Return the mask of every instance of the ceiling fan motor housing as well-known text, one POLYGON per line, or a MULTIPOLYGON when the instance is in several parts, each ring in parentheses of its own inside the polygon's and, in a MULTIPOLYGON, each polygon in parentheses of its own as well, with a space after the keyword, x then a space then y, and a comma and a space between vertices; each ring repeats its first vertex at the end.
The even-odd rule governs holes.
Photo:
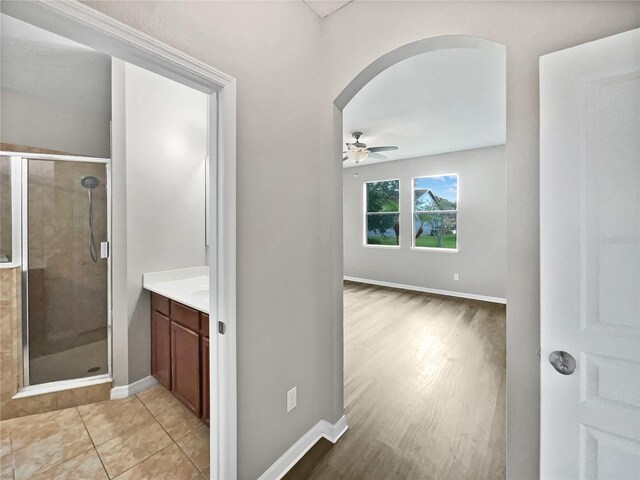
POLYGON ((359 148, 366 148, 366 144, 359 142, 359 138, 362 136, 362 132, 353 132, 352 135, 353 137, 356 141, 352 144, 350 144, 359 148))

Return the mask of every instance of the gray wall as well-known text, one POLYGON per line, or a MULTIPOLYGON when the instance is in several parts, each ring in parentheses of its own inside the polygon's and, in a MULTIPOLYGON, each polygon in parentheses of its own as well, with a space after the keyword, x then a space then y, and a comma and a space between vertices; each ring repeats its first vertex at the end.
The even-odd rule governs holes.
POLYGON ((301 2, 131 2, 90 2, 93 7, 238 78, 237 202, 238 254, 238 463, 240 479, 255 479, 320 418, 335 422, 342 414, 342 168, 333 148, 342 144, 340 127, 336 136, 333 123, 342 121, 332 102, 357 74, 388 51, 418 39, 449 34, 468 34, 493 40, 507 45, 507 229, 508 367, 508 467, 510 479, 538 478, 539 366, 536 350, 538 345, 538 58, 542 54, 636 27, 640 14, 640 4, 628 2, 354 2, 322 21, 301 2), (297 384, 299 405, 289 416, 285 412, 286 390, 297 384), (253 232, 268 229, 275 233, 256 242, 253 232))
POLYGON ((114 334, 118 335, 114 342, 114 377, 116 385, 131 383, 150 374, 149 293, 142 289, 142 273, 205 265, 205 175, 204 164, 207 153, 208 95, 135 66, 114 59, 114 142, 113 167, 114 209, 113 213, 114 259, 114 334))
POLYGON ((0 140, 5 143, 97 157, 110 157, 111 84, 111 57, 3 14, 0 17, 1 29, 0 55, 2 66, 0 74, 0 121, 0 140))
POLYGON ((344 276, 383 281, 406 285, 494 297, 505 298, 506 240, 506 185, 504 155, 504 145, 410 159, 373 164, 344 169, 343 182, 344 276), (458 239, 459 253, 435 251, 427 249, 417 250, 411 248, 412 228, 412 177, 457 173, 459 186, 458 239), (363 246, 363 182, 398 178, 400 182, 400 230, 401 247, 397 249, 363 246), (453 273, 459 273, 459 281, 453 281, 453 273))
MULTIPOLYGON (((68 153, 106 158, 110 157, 110 116, 84 110, 75 106, 52 101, 31 95, 2 88, 0 92, 1 115, 0 128, 2 142, 16 145, 60 151, 68 153)), ((3 63, 3 68, 21 68, 8 66, 3 63)))
MULTIPOLYGON (((323 50, 325 70, 325 96, 323 105, 329 105, 356 76, 378 58, 396 48, 418 40, 444 35, 470 35, 501 43, 507 47, 507 138, 506 142, 507 194, 507 405, 507 478, 522 480, 538 478, 539 452, 539 359, 537 353, 539 345, 539 166, 539 141, 538 62, 541 55, 635 28, 640 23, 640 2, 394 2, 355 1, 325 19, 323 26, 323 50)), ((321 181, 332 187, 325 192, 327 221, 342 209, 340 172, 330 171, 321 181)), ((340 117, 330 105, 323 112, 323 132, 341 131, 340 117)), ((333 236, 333 259, 341 258, 342 242, 342 220, 336 218, 333 236)), ((324 134, 323 152, 332 153, 332 146, 342 142, 324 134)), ((333 283, 341 280, 340 272, 335 269, 333 283)), ((341 301, 336 291, 334 302, 337 306, 341 301)))
MULTIPOLYGON (((334 333, 331 300, 332 285, 328 273, 329 245, 320 243, 316 233, 322 228, 313 220, 321 216, 321 185, 315 180, 321 177, 319 95, 323 69, 319 63, 320 19, 302 2, 132 2, 93 2, 90 5, 237 78, 238 97, 237 104, 237 299, 238 431, 238 470, 240 479, 256 479, 319 419, 335 419, 332 395, 334 333), (298 387, 298 407, 286 414, 286 392, 294 386, 298 387), (304 149, 295 147, 304 141, 304 149), (255 232, 271 232, 259 236, 255 232)), ((134 331, 130 330, 130 342, 137 342, 134 331)))

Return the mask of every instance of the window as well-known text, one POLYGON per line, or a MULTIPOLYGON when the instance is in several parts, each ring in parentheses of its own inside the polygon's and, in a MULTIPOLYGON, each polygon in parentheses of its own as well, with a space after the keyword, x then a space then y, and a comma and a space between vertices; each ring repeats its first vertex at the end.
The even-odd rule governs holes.
POLYGON ((365 236, 364 241, 365 245, 388 246, 400 246, 399 217, 399 180, 384 180, 386 181, 368 182, 364 184, 365 206, 365 236))
POLYGON ((424 177, 417 177, 413 179, 413 211, 414 215, 413 240, 413 246, 417 248, 429 248, 457 250, 457 219, 458 197, 458 175, 444 175, 424 177))

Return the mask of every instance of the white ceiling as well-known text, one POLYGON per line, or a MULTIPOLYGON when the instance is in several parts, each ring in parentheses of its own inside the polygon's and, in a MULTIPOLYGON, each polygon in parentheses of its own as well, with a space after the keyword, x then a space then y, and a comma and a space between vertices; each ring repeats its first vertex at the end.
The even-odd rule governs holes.
MULTIPOLYGON (((369 146, 398 145, 398 151, 383 152, 387 160, 367 159, 359 165, 424 156, 495 145, 504 144, 506 137, 506 53, 474 49, 445 49, 422 54, 403 61, 385 70, 366 85, 362 89, 345 108, 343 113, 344 131, 344 142, 354 142, 350 134, 355 131, 364 132, 360 140, 369 146)), ((342 164, 346 167, 356 166, 354 161, 348 160, 342 164)))
POLYGON ((0 81, 2 88, 11 90, 82 110, 111 116, 111 58, 107 55, 4 14, 0 16, 1 28, 0 56, 2 65, 0 81))
POLYGON ((328 0, 303 0, 305 4, 315 12, 320 18, 324 18, 329 15, 335 12, 353 0, 342 1, 328 0))

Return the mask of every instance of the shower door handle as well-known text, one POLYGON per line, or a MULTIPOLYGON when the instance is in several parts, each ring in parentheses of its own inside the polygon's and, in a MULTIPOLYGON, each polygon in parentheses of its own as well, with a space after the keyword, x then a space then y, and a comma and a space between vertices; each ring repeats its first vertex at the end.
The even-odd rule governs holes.
POLYGON ((101 242, 100 247, 100 258, 104 259, 109 258, 110 254, 110 246, 109 242, 101 242))

